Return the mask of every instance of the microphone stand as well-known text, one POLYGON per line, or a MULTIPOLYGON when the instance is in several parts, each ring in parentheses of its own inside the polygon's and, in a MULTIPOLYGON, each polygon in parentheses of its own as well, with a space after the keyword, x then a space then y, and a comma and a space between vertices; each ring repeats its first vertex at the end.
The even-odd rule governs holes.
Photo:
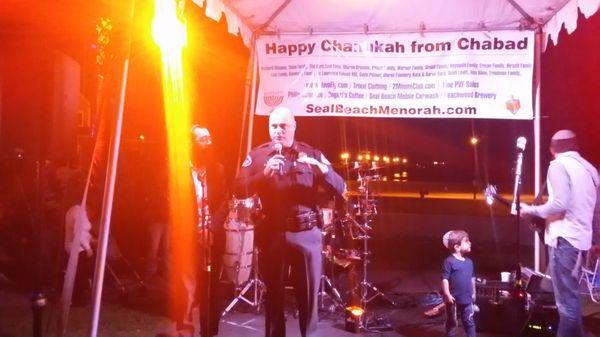
POLYGON ((210 335, 211 313, 212 308, 211 301, 211 291, 212 269, 211 238, 211 232, 210 228, 211 218, 209 210, 207 190, 206 171, 202 174, 197 174, 201 185, 202 192, 201 205, 201 216, 198 228, 200 235, 200 241, 204 252, 203 257, 202 266, 205 277, 206 284, 204 289, 206 290, 204 301, 205 305, 204 310, 201 311, 200 316, 204 315, 206 323, 206 327, 200 326, 200 329, 206 328, 206 331, 201 331, 202 334, 210 335))
POLYGON ((521 254, 520 250, 521 246, 520 229, 520 222, 521 218, 520 211, 521 210, 520 203, 520 189, 521 185, 519 176, 519 182, 518 191, 516 197, 516 218, 517 238, 516 243, 517 241, 517 263, 515 277, 515 282, 517 294, 520 294, 522 289, 522 279, 521 270, 522 272, 521 254))
POLYGON ((35 195, 36 199, 34 211, 34 218, 36 223, 31 225, 36 226, 37 232, 34 237, 34 241, 36 245, 38 256, 36 266, 35 289, 31 299, 31 307, 33 314, 33 337, 43 337, 43 332, 42 325, 44 308, 48 303, 43 291, 43 254, 44 249, 43 245, 44 241, 44 208, 45 184, 46 166, 45 162, 42 158, 38 158, 35 162, 35 175, 34 179, 35 189, 35 195))
POLYGON ((523 151, 524 150, 520 149, 517 155, 515 174, 513 202, 511 206, 511 214, 515 215, 516 219, 516 231, 517 237, 516 241, 517 249, 517 263, 515 273, 515 289, 517 296, 521 296, 522 286, 522 280, 521 269, 522 271, 521 255, 520 222, 521 218, 520 214, 521 209, 520 205, 521 187, 522 162, 523 160, 523 151))

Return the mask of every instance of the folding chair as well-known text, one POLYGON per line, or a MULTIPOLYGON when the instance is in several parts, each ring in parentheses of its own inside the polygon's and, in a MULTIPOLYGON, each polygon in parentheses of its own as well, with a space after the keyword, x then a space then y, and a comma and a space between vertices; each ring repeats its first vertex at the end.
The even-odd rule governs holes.
POLYGON ((596 258, 595 265, 591 268, 588 267, 592 264, 588 264, 582 268, 579 283, 580 284, 585 281, 585 285, 593 302, 600 303, 600 258, 596 258))

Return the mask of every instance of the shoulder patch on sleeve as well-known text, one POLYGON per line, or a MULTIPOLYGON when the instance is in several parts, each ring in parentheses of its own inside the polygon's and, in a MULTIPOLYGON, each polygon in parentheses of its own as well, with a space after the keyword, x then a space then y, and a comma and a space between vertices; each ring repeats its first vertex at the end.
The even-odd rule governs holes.
POLYGON ((242 165, 243 168, 248 167, 252 164, 252 159, 250 155, 248 154, 245 159, 242 165))
POLYGON ((320 161, 325 164, 331 166, 331 164, 323 154, 321 152, 321 157, 320 161))

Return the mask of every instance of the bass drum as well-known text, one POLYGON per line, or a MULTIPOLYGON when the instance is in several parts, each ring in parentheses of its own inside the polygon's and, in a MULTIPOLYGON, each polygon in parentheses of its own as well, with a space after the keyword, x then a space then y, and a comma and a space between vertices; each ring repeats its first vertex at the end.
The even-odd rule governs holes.
POLYGON ((224 273, 227 280, 232 282, 237 287, 241 284, 247 281, 250 277, 253 265, 254 247, 254 225, 252 221, 252 215, 260 210, 260 200, 256 197, 244 199, 234 199, 230 202, 229 215, 227 220, 224 225, 226 242, 223 258, 223 263, 224 273))
POLYGON ((250 278, 253 263, 254 233, 254 229, 253 225, 238 221, 230 220, 225 223, 225 230, 226 240, 225 251, 223 257, 223 266, 226 279, 234 283, 236 287, 245 282, 250 278))
POLYGON ((355 228, 358 224, 349 214, 334 219, 328 230, 323 232, 324 236, 323 253, 325 258, 330 262, 341 267, 345 268, 362 259, 362 254, 356 245, 356 237, 355 228))

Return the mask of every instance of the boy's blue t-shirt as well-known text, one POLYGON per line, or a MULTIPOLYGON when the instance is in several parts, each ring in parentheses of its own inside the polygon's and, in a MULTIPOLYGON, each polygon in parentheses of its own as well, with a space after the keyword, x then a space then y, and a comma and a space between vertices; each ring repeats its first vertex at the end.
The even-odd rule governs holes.
POLYGON ((472 284, 472 279, 474 276, 474 268, 472 259, 466 258, 462 261, 451 255, 445 259, 443 263, 443 267, 442 278, 449 281, 450 294, 453 296, 458 304, 468 304, 472 302, 473 289, 472 284))

